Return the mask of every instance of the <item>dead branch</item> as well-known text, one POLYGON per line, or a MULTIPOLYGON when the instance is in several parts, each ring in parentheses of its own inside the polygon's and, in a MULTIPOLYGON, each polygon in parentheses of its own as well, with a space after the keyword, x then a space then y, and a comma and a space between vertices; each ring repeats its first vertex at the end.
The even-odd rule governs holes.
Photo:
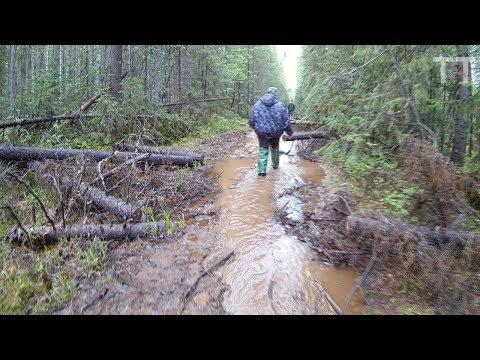
POLYGON ((348 76, 353 74, 366 66, 380 57, 386 52, 387 52, 387 49, 381 52, 381 53, 364 64, 354 69, 347 73, 338 75, 336 78, 338 80, 342 79, 348 76))
POLYGON ((49 176, 52 180, 53 184, 55 188, 56 189, 60 204, 60 208, 62 216, 63 227, 65 228, 66 226, 65 214, 64 203, 62 193, 59 187, 56 177, 51 174, 49 174, 49 176))
POLYGON ((7 176, 8 175, 23 185, 24 185, 27 190, 39 203, 47 219, 50 223, 51 224, 53 229, 55 230, 56 229, 55 224, 51 217, 49 215, 43 203, 37 195, 33 190, 28 183, 21 179, 15 174, 11 172, 7 172, 7 176))
POLYGON ((369 273, 373 269, 375 262, 377 258, 377 241, 376 241, 373 246, 373 252, 369 262, 366 267, 362 276, 358 279, 356 283, 348 293, 341 311, 341 315, 344 315, 352 298, 355 293, 363 284, 367 278, 369 273))
MULTIPOLYGON (((130 165, 134 164, 138 161, 144 160, 148 158, 150 155, 149 153, 144 153, 146 154, 142 154, 137 157, 128 160, 114 168, 114 169, 110 170, 104 174, 103 175, 103 179, 105 179, 115 174, 120 170, 130 165)), ((98 177, 93 180, 89 183, 91 184, 95 183, 97 181, 102 180, 100 179, 102 178, 98 177)))
POLYGON ((181 310, 180 314, 182 314, 186 308, 187 302, 196 289, 198 285, 198 284, 202 278, 210 274, 222 266, 226 264, 228 260, 234 256, 234 251, 232 251, 226 256, 210 268, 202 273, 197 279, 195 282, 189 289, 184 297, 183 306, 181 310))
POLYGON ((111 155, 108 157, 98 162, 97 167, 98 178, 100 179, 103 189, 103 191, 106 191, 106 187, 104 177, 102 173, 102 168, 108 160, 112 158, 116 150, 114 149, 111 155))
POLYGON ((3 206, 0 208, 7 209, 8 209, 18 224, 18 227, 22 230, 26 237, 29 242, 31 241, 30 235, 29 234, 25 228, 23 226, 20 220, 13 210, 10 206, 3 206))

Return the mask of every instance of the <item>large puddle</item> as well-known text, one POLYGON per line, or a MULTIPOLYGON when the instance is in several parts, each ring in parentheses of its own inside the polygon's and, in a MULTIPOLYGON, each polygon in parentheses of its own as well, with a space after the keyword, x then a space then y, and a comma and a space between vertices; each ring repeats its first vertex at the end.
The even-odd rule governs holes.
MULTIPOLYGON (((258 177, 256 171, 256 156, 258 144, 255 134, 251 132, 243 149, 250 156, 245 158, 233 157, 225 158, 215 164, 214 171, 218 174, 222 192, 217 199, 216 208, 219 218, 217 231, 226 239, 224 245, 227 252, 235 251, 236 255, 233 261, 223 267, 223 280, 231 289, 224 294, 224 307, 230 314, 334 314, 333 310, 325 298, 322 289, 328 292, 339 306, 343 305, 345 297, 357 279, 358 273, 349 269, 335 269, 327 266, 317 260, 316 255, 308 246, 292 236, 286 234, 283 227, 275 220, 274 211, 277 205, 275 198, 287 188, 306 182, 319 186, 325 175, 323 169, 317 164, 291 156, 281 155, 279 170, 272 170, 270 158, 267 177, 258 177)), ((296 198, 281 197, 293 218, 302 221, 302 205, 292 200, 296 198)), ((362 301, 358 292, 350 303, 347 314, 358 314, 362 312, 362 301)), ((281 150, 288 151, 293 144, 280 142, 281 150)), ((296 152, 294 143, 291 153, 296 152)))

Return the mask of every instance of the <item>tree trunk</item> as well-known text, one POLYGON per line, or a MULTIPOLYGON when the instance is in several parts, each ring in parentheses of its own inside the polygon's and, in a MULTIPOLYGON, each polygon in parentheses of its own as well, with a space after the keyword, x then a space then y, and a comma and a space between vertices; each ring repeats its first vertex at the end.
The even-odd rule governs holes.
POLYGON ((181 46, 178 51, 177 64, 177 84, 176 88, 177 92, 177 100, 180 100, 181 98, 181 46))
POLYGON ((145 65, 144 72, 144 94, 146 99, 148 92, 148 59, 149 45, 145 46, 144 55, 144 67, 145 65))
MULTIPOLYGON (((201 99, 198 100, 192 99, 187 102, 189 103, 204 102, 208 102, 224 100, 231 100, 234 98, 232 97, 223 97, 219 98, 201 99)), ((158 105, 161 107, 173 106, 178 105, 182 105, 186 103, 184 102, 173 102, 175 103, 170 103, 158 105)))
MULTIPOLYGON (((455 97, 458 105, 456 106, 453 145, 450 160, 459 167, 463 167, 465 158, 466 147, 468 139, 470 114, 471 110, 472 91, 470 84, 463 83, 464 71, 462 62, 457 65, 457 83, 458 89, 455 97)), ((468 57, 468 46, 457 46, 457 49, 459 56, 468 57)), ((467 70, 468 79, 471 79, 470 72, 471 71, 467 70)))
POLYGON ((191 157, 197 161, 203 163, 205 157, 201 154, 182 150, 164 149, 156 147, 142 146, 136 146, 131 144, 121 143, 117 144, 117 149, 122 151, 133 152, 137 151, 143 153, 145 153, 171 155, 186 156, 191 157))
POLYGON ((305 140, 308 139, 328 139, 332 137, 334 135, 330 132, 307 132, 303 133, 294 133, 294 134, 290 136, 286 134, 283 135, 282 138, 283 141, 305 140))
POLYGON ((430 245, 443 245, 448 243, 454 246, 463 247, 468 239, 480 239, 480 233, 442 229, 435 231, 424 227, 411 225, 389 221, 388 223, 373 219, 355 216, 346 216, 346 233, 351 237, 357 239, 370 239, 376 236, 381 236, 392 241, 407 241, 410 239, 416 239, 430 245))
MULTIPOLYGON (((64 120, 75 120, 79 118, 80 118, 80 115, 71 115, 69 116, 55 116, 43 118, 27 119, 20 119, 8 122, 0 122, 0 129, 11 127, 31 125, 34 124, 50 122, 64 120)), ((91 115, 85 115, 81 117, 85 117, 91 117, 91 115)))
MULTIPOLYGON (((125 161, 137 157, 138 153, 126 152, 115 152, 112 157, 112 152, 108 151, 86 150, 54 148, 52 149, 28 147, 16 147, 0 146, 0 160, 13 161, 28 161, 49 159, 58 160, 62 160, 81 155, 89 157, 97 161, 102 160, 111 156, 115 161, 125 161)), ((192 166, 195 164, 196 160, 192 157, 172 155, 167 155, 153 154, 145 160, 146 163, 158 165, 169 165, 192 166)))
POLYGON ((115 100, 119 102, 121 101, 122 79, 122 51, 123 45, 111 45, 111 59, 110 80, 111 78, 110 94, 115 100))
POLYGON ((112 196, 109 196, 104 192, 94 187, 89 186, 84 183, 80 183, 80 189, 81 193, 86 195, 87 199, 92 201, 103 210, 118 216, 124 220, 132 219, 138 221, 142 218, 143 214, 142 210, 130 204, 127 204, 119 199, 112 196))
POLYGON ((36 73, 36 69, 37 59, 36 54, 37 56, 37 50, 36 52, 37 47, 36 45, 32 45, 31 50, 31 65, 30 78, 31 84, 30 89, 30 93, 33 94, 35 93, 36 73))
POLYGON ((8 78, 9 88, 9 99, 10 111, 14 114, 16 107, 17 87, 17 83, 16 74, 17 76, 16 67, 16 55, 17 45, 10 45, 9 68, 9 74, 8 78))
MULTIPOLYGON (((158 234, 165 231, 165 222, 149 222, 147 223, 123 224, 81 225, 64 228, 57 228, 56 231, 47 226, 33 227, 27 229, 33 241, 38 244, 46 244, 58 242, 62 237, 73 238, 79 237, 86 238, 90 238, 97 237, 106 240, 115 240, 134 239, 140 236, 154 236, 158 237, 158 234)), ((20 229, 16 228, 9 228, 7 231, 7 238, 11 241, 18 243, 25 243, 27 240, 25 233, 20 229)))

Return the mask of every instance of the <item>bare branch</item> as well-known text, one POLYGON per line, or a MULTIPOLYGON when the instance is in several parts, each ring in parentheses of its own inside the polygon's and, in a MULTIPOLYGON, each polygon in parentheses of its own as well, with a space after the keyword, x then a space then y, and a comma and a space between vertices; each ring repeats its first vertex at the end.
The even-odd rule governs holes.
POLYGON ((30 243, 31 240, 30 236, 29 234, 23 226, 20 220, 13 210, 12 210, 10 206, 2 206, 0 208, 7 209, 8 209, 17 222, 20 229, 23 231, 27 238, 30 243))
POLYGON ((48 213, 43 203, 37 195, 33 190, 28 183, 21 179, 15 174, 11 172, 7 172, 7 176, 8 175, 26 187, 26 188, 39 203, 47 219, 52 226, 53 229, 56 230, 55 224, 54 222, 48 213))

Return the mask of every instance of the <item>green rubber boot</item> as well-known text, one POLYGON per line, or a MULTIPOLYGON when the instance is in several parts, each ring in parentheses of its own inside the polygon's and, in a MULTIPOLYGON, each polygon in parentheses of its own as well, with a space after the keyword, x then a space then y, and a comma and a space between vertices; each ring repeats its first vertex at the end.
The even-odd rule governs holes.
POLYGON ((277 169, 279 166, 279 160, 280 150, 279 148, 273 149, 275 148, 271 148, 271 153, 272 165, 273 169, 277 169))
POLYGON ((267 148, 261 148, 259 149, 258 160, 258 175, 263 176, 265 176, 267 171, 267 165, 268 161, 269 149, 267 148))

